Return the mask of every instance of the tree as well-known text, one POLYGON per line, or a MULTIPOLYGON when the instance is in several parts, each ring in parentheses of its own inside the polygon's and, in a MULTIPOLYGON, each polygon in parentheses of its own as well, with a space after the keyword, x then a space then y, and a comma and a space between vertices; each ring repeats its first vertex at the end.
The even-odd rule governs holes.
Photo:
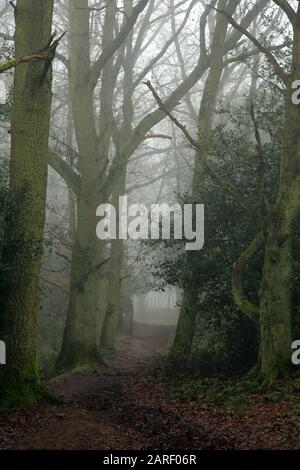
POLYGON ((38 308, 38 289, 45 215, 49 126, 50 120, 52 69, 51 65, 57 43, 55 43, 50 56, 43 62, 20 63, 22 57, 26 57, 33 51, 48 51, 53 39, 51 33, 53 1, 25 0, 18 0, 15 12, 16 27, 15 40, 16 62, 21 64, 16 68, 14 83, 14 92, 11 125, 11 154, 9 191, 10 195, 11 211, 7 237, 9 242, 3 257, 8 266, 5 293, 4 325, 7 350, 7 363, 1 383, 1 407, 6 408, 24 402, 35 402, 41 398, 43 391, 39 378, 37 366, 36 332, 38 308))
MULTIPOLYGON (((235 297, 239 305, 246 311, 258 314, 260 318, 261 352, 261 375, 266 383, 270 383, 280 376, 288 374, 291 369, 290 353, 292 340, 291 327, 292 294, 293 290, 293 256, 292 251, 294 227, 299 213, 299 158, 300 138, 299 134, 300 116, 300 108, 293 103, 293 83, 300 77, 300 33, 298 25, 298 20, 300 12, 300 4, 296 11, 285 1, 273 0, 282 9, 290 21, 293 32, 291 65, 289 71, 284 70, 270 49, 265 46, 246 30, 229 17, 231 24, 251 40, 254 44, 266 57, 284 86, 285 105, 281 157, 281 168, 277 191, 277 200, 271 207, 265 200, 265 214, 261 222, 261 230, 234 266, 233 283, 235 297), (242 282, 242 275, 243 267, 249 259, 263 243, 265 247, 264 263, 260 291, 260 303, 257 307, 243 295, 242 282)), ((259 147, 260 148, 259 129, 255 128, 259 147)))
MULTIPOLYGON (((99 360, 99 351, 100 337, 105 314, 99 310, 99 288, 102 266, 106 263, 104 242, 97 240, 95 231, 96 221, 96 210, 99 204, 107 202, 111 190, 103 190, 109 158, 110 144, 112 129, 112 117, 113 95, 116 81, 113 60, 113 54, 121 47, 132 30, 138 17, 147 5, 149 0, 141 0, 132 10, 131 14, 122 26, 116 37, 114 35, 117 26, 115 6, 114 2, 107 2, 103 34, 103 51, 95 62, 91 64, 90 31, 90 13, 87 0, 77 0, 69 3, 70 35, 70 66, 69 70, 70 92, 76 137, 80 158, 80 176, 76 178, 81 182, 75 189, 77 197, 77 227, 72 258, 71 289, 67 320, 60 356, 58 362, 59 367, 71 367, 99 360), (100 93, 101 107, 98 127, 95 119, 94 106, 95 89, 102 73, 102 79, 100 93)), ((69 168, 68 175, 73 170, 69 168)))
MULTIPOLYGON (((97 300, 100 280, 107 257, 103 244, 95 239, 95 215, 97 206, 102 203, 106 203, 115 191, 122 193, 126 178, 127 166, 137 150, 150 135, 151 130, 166 117, 166 112, 159 109, 142 116, 138 123, 134 122, 138 114, 134 110, 133 94, 145 77, 155 66, 181 32, 196 2, 190 2, 180 26, 175 32, 173 28, 171 37, 136 77, 130 77, 143 46, 144 38, 156 1, 138 2, 130 14, 124 15, 124 23, 119 27, 115 17, 114 2, 109 2, 105 7, 105 18, 103 28, 103 44, 109 44, 102 51, 98 59, 92 64, 93 54, 89 40, 91 11, 86 0, 80 0, 70 3, 70 59, 67 63, 70 82, 70 90, 74 123, 78 150, 79 172, 75 171, 59 156, 51 156, 50 163, 61 175, 77 194, 77 228, 72 260, 72 276, 69 309, 61 354, 58 363, 65 368, 95 360, 99 355, 98 339, 101 333, 105 313, 97 309, 100 304, 97 300), (121 84, 116 79, 124 68, 122 124, 119 126, 113 109, 117 100, 114 93, 121 84), (97 122, 97 96, 100 88, 100 116, 97 122), (147 6, 144 16, 140 21, 138 27, 134 27, 140 14, 147 6), (118 51, 112 72, 112 54, 118 51), (131 39, 131 31, 135 31, 133 43, 131 39), (132 54, 127 53, 131 46, 132 54), (114 30, 118 31, 112 36, 114 30)), ((211 54, 202 46, 196 65, 192 71, 186 75, 164 103, 167 109, 173 110, 190 89, 192 89, 210 67, 211 54)), ((261 0, 246 13, 242 24, 247 27, 269 0, 261 0)), ((224 48, 224 55, 234 49, 242 33, 235 32, 228 36, 224 48)), ((205 24, 209 11, 208 7, 202 15, 201 23, 205 24)), ((124 4, 130 10, 132 2, 128 0, 124 4)))
MULTIPOLYGON (((216 24, 213 36, 211 48, 211 56, 209 73, 206 79, 199 112, 198 127, 198 144, 199 148, 196 154, 195 159, 192 188, 192 201, 196 202, 201 200, 201 196, 205 189, 205 185, 203 177, 202 160, 207 160, 208 156, 209 142, 213 124, 214 110, 224 65, 223 61, 225 41, 229 22, 224 16, 218 14, 216 20, 216 24), (199 161, 198 155, 200 155, 201 161, 199 161)), ((187 281, 184 287, 183 300, 175 337, 172 349, 172 353, 175 355, 179 354, 184 356, 190 353, 192 346, 196 322, 199 306, 199 286, 194 283, 195 276, 193 272, 193 254, 189 254, 187 257, 188 268, 190 276, 187 276, 187 281)), ((219 6, 225 7, 233 14, 240 2, 235 0, 228 3, 221 0, 219 6)))
MULTIPOLYGON (((58 363, 62 367, 71 367, 97 360, 99 356, 99 343, 105 312, 98 310, 100 303, 97 298, 103 265, 107 260, 103 243, 96 239, 95 231, 97 206, 108 201, 112 193, 123 193, 125 187, 127 163, 135 148, 128 153, 127 145, 133 134, 132 127, 134 110, 132 100, 134 90, 142 81, 145 75, 167 50, 173 39, 169 41, 133 83, 133 68, 140 53, 150 17, 153 12, 155 1, 140 0, 133 8, 133 1, 124 1, 126 13, 119 32, 114 36, 117 26, 115 2, 107 2, 103 30, 103 49, 101 55, 95 62, 91 64, 91 50, 89 41, 90 29, 90 11, 86 0, 78 0, 70 4, 70 65, 69 69, 70 91, 78 151, 80 176, 75 172, 58 156, 51 154, 50 163, 65 179, 77 195, 77 228, 72 259, 72 272, 70 301, 62 348, 58 363), (122 116, 123 121, 119 129, 113 119, 114 92, 121 67, 125 70, 124 76, 122 116), (100 81, 100 113, 98 123, 95 119, 95 89, 100 81), (132 32, 138 17, 150 3, 139 28, 134 46, 132 32), (111 139, 115 145, 114 165, 109 165, 109 157, 112 150, 111 139), (119 50, 117 58, 113 63, 113 53, 119 50)), ((120 283, 120 274, 121 262, 115 275, 116 285, 120 283)), ((137 138, 142 137, 137 146, 142 142, 152 126, 137 138)), ((115 332, 115 314, 111 329, 115 332)), ((116 304, 113 309, 116 313, 118 309, 116 304)), ((124 249, 120 246, 121 257, 124 249)))
MULTIPOLYGON (((300 41, 298 24, 299 6, 297 12, 286 2, 280 1, 275 1, 282 9, 288 17, 292 25, 293 33, 291 66, 288 73, 284 70, 271 50, 259 41, 241 25, 237 23, 225 9, 214 8, 220 13, 224 15, 232 26, 251 40, 258 50, 264 54, 272 66, 278 77, 284 85, 285 108, 282 140, 281 169, 277 192, 277 198, 275 203, 271 205, 264 192, 264 173, 260 175, 261 184, 259 189, 263 204, 263 209, 253 208, 243 196, 230 182, 217 175, 211 166, 200 153, 202 165, 215 182, 236 199, 254 218, 258 224, 260 230, 255 238, 233 266, 232 286, 235 299, 239 307, 249 315, 259 315, 260 320, 261 354, 261 376, 265 383, 270 383, 278 377, 289 373, 291 369, 290 353, 291 343, 291 321, 293 282, 293 234, 299 211, 299 182, 298 178, 299 156, 299 135, 298 131, 300 115, 299 106, 293 103, 293 95, 300 71, 300 63, 299 59, 300 41), (243 271, 250 259, 262 245, 265 249, 264 261, 260 291, 260 301, 258 306, 248 299, 243 290, 243 271)), ((259 158, 263 162, 263 154, 262 141, 259 128, 256 122, 255 114, 252 107, 251 113, 259 158)), ((188 132, 170 113, 152 89, 154 95, 161 106, 184 133, 195 149, 201 149, 188 132)))
MULTIPOLYGON (((199 292, 197 321, 191 354, 182 361, 180 357, 171 356, 168 362, 174 373, 174 367, 194 370, 210 374, 218 371, 243 372, 256 365, 259 327, 259 316, 248 314, 240 310, 232 295, 231 277, 233 264, 257 232, 257 225, 241 205, 237 199, 226 193, 220 185, 213 184, 204 177, 206 190, 201 192, 201 203, 205 204, 205 244, 203 249, 195 254, 192 259, 193 281, 199 292)), ((242 89, 243 102, 232 102, 230 108, 218 107, 215 116, 216 125, 210 137, 208 156, 217 174, 233 182, 244 194, 252 207, 261 207, 261 165, 252 131, 253 124, 249 113, 249 98, 242 89)), ((264 155, 265 193, 271 202, 278 182, 281 139, 280 130, 282 126, 282 98, 277 89, 263 90, 256 93, 256 121, 264 137, 263 151, 264 155)), ((185 261, 185 252, 180 253, 178 248, 182 241, 173 241, 167 255, 159 257, 159 262, 153 274, 158 281, 180 287, 184 285, 189 274, 185 261)), ((248 261, 244 289, 248 298, 254 302, 258 301, 258 287, 260 283, 263 260, 263 245, 248 261)), ((294 299, 294 320, 298 317, 299 293, 294 299)), ((297 251, 293 250, 295 265, 299 267, 297 251)), ((295 338, 300 331, 294 326, 295 338)), ((296 239, 298 248, 299 234, 296 239)), ((184 202, 191 201, 186 198, 184 202)))

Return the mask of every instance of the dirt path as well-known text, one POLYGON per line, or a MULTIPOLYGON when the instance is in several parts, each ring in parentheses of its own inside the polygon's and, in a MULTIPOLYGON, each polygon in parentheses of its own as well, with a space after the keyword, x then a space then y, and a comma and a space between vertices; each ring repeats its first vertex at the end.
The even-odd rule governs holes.
POLYGON ((174 400, 168 399, 171 385, 167 379, 153 375, 153 366, 156 358, 165 352, 170 336, 170 331, 159 332, 152 330, 156 336, 142 337, 145 330, 140 326, 134 333, 140 336, 120 341, 118 357, 108 365, 58 378, 52 383, 53 392, 65 401, 60 405, 40 405, 17 411, 0 415, 0 449, 130 450, 179 450, 214 449, 300 449, 300 387, 289 394, 289 402, 284 388, 282 397, 275 400, 275 392, 265 393, 254 393, 247 402, 242 413, 237 409, 219 404, 212 404, 205 395, 199 394, 196 400, 187 398, 174 400))
MULTIPOLYGON (((177 419, 172 423, 161 414, 160 397, 155 395, 155 381, 150 387, 150 391, 147 386, 148 374, 147 369, 153 365, 154 359, 165 351, 169 336, 163 333, 155 336, 123 339, 120 344, 120 351, 118 357, 110 363, 108 367, 103 366, 93 370, 89 370, 60 378, 55 381, 52 387, 55 394, 65 400, 63 405, 41 405, 0 416, 0 449, 92 449, 118 450, 125 449, 143 449, 162 445, 160 436, 171 424, 177 424, 177 419), (162 418, 163 424, 158 434, 157 417, 162 418)), ((141 327, 137 333, 142 336, 141 327)))

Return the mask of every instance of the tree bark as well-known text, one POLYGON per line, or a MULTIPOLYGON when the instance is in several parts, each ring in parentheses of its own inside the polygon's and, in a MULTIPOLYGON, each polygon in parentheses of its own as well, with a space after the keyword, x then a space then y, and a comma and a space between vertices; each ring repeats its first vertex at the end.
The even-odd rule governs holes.
POLYGON ((291 345, 292 341, 291 328, 291 314, 292 304, 291 300, 293 285, 293 258, 292 254, 293 226, 299 213, 300 205, 300 135, 299 131, 300 125, 300 107, 292 103, 292 82, 300 77, 300 33, 298 27, 294 34, 292 70, 290 77, 290 86, 287 87, 286 96, 281 165, 281 170, 277 202, 269 217, 266 230, 266 240, 265 255, 260 295, 260 302, 261 314, 260 318, 261 344, 261 371, 266 383, 270 383, 281 375, 287 374, 291 367, 291 345))
MULTIPOLYGON (((109 350, 115 353, 117 327, 119 318, 122 301, 121 291, 122 277, 122 271, 124 259, 124 241, 118 237, 114 240, 111 240, 110 245, 110 261, 108 287, 107 303, 101 338, 101 349, 109 350)), ((113 194, 111 200, 112 205, 115 207, 117 219, 117 227, 119 224, 119 197, 125 194, 126 173, 124 173, 122 179, 120 187, 113 194)), ((126 172, 126 167, 124 169, 126 172)))
POLYGON ((70 48, 70 68, 69 73, 70 93, 77 145, 80 158, 80 168, 81 182, 80 189, 77 193, 77 226, 73 249, 71 273, 71 280, 69 304, 61 351, 57 364, 59 368, 72 368, 99 360, 99 339, 97 335, 99 328, 97 316, 97 291, 100 280, 100 274, 103 261, 103 243, 96 238, 96 208, 103 202, 100 197, 101 179, 98 174, 103 164, 103 155, 98 156, 98 139, 94 116, 93 87, 90 78, 91 71, 89 35, 90 31, 88 0, 71 0, 69 4, 70 48))
MULTIPOLYGON (((111 254, 108 295, 108 301, 103 328, 101 340, 101 347, 115 352, 116 339, 117 329, 122 300, 121 287, 122 270, 124 258, 124 241, 121 239, 111 240, 111 254)), ((117 153, 122 154, 124 145, 127 141, 132 131, 132 124, 134 115, 133 100, 133 94, 134 90, 133 83, 133 70, 134 66, 133 47, 133 30, 128 36, 123 63, 124 67, 123 94, 124 95, 122 108, 123 114, 123 121, 118 138, 117 147, 117 153)), ((114 186, 111 201, 116 210, 117 220, 119 220, 119 197, 125 195, 126 185, 127 163, 120 168, 119 177, 114 186)), ((132 0, 125 0, 124 3, 125 12, 129 18, 132 13, 132 0)))
POLYGON ((186 287, 183 293, 183 298, 178 322, 175 336, 171 351, 171 355, 176 359, 182 359, 188 357, 191 351, 192 347, 196 323, 197 318, 198 314, 198 297, 199 293, 198 289, 186 287))
MULTIPOLYGON (((16 68, 14 82, 14 93, 11 124, 10 196, 11 200, 11 218, 8 233, 9 246, 3 256, 9 265, 7 281, 4 318, 5 337, 7 348, 7 363, 1 385, 1 407, 5 408, 25 402, 34 402, 39 400, 44 393, 38 376, 36 339, 37 331, 39 271, 40 272, 45 214, 47 177, 48 144, 51 102, 52 73, 50 57, 49 61, 32 63, 22 63, 16 68)), ((53 1, 27 0, 18 0, 15 12, 16 25, 15 36, 16 60, 27 55, 33 51, 46 48, 51 33, 53 1)))

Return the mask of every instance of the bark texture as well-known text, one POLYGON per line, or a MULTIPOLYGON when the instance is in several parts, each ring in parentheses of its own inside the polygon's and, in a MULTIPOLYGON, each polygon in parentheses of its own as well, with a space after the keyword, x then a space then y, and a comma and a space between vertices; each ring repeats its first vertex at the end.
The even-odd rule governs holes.
MULTIPOLYGON (((1 383, 1 406, 5 408, 17 405, 22 402, 33 402, 39 400, 43 393, 38 374, 36 339, 37 329, 39 272, 41 263, 46 197, 49 125, 50 119, 52 74, 50 58, 48 62, 24 63, 20 64, 15 71, 13 104, 11 124, 11 153, 10 176, 11 217, 8 235, 9 247, 3 255, 10 267, 8 272, 4 319, 7 350, 7 363, 1 383)), ((53 1, 27 0, 18 0, 15 11, 16 25, 15 38, 16 60, 27 55, 31 52, 46 48, 51 33, 53 1)))

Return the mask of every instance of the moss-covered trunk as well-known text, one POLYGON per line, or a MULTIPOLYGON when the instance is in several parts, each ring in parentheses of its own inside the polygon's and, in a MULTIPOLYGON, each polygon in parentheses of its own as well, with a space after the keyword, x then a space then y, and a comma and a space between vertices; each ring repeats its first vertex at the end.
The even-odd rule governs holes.
MULTIPOLYGON (((4 254, 10 268, 7 274, 7 286, 5 302, 5 337, 7 348, 7 363, 1 383, 1 407, 14 406, 21 402, 34 402, 40 398, 41 390, 37 367, 37 349, 36 345, 38 305, 38 289, 45 215, 47 176, 48 145, 51 99, 52 74, 50 62, 23 63, 15 70, 13 105, 11 123, 11 150, 10 173, 11 218, 8 234, 9 247, 4 254)), ((15 12, 16 24, 15 39, 16 59, 47 47, 51 33, 53 1, 27 0, 18 0, 15 12)))
POLYGON ((261 308, 260 321, 261 343, 261 371, 265 382, 271 382, 279 376, 288 372, 291 365, 291 346, 292 342, 291 329, 291 302, 292 284, 291 280, 292 272, 291 244, 290 230, 287 223, 284 228, 280 227, 276 228, 273 225, 268 231, 263 272, 263 278, 261 286, 261 308))
POLYGON ((270 382, 289 371, 291 364, 291 318, 293 278, 293 257, 292 253, 293 227, 296 217, 299 216, 300 200, 300 106, 292 103, 292 82, 300 78, 300 31, 298 25, 294 32, 292 66, 286 93, 284 126, 283 131, 283 141, 281 161, 281 169, 277 201, 269 217, 266 229, 266 241, 265 256, 260 296, 261 320, 261 371, 265 381, 270 382))

